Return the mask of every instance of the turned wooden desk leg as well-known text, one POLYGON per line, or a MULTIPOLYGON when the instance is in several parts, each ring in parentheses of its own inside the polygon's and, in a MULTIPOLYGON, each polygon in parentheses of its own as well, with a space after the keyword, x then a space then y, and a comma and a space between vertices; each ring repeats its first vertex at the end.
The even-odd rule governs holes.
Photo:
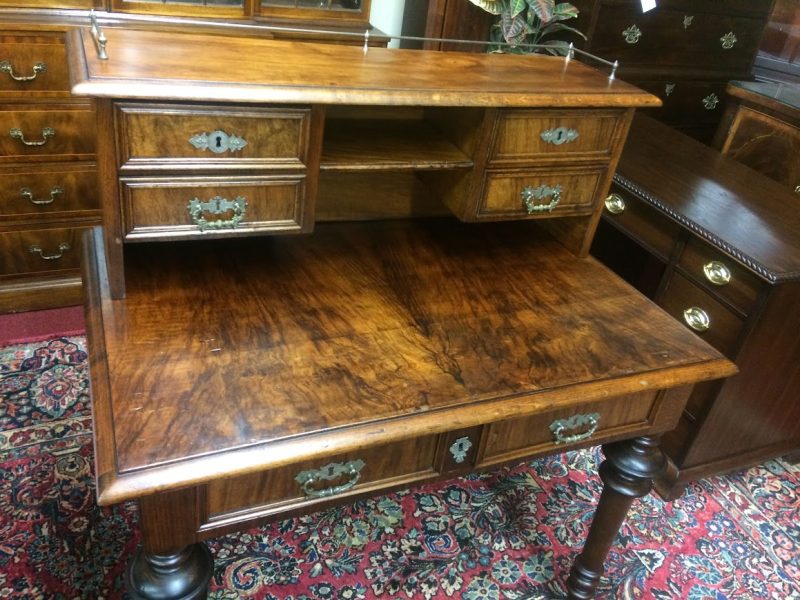
POLYGON ((569 599, 586 600, 593 598, 602 573, 605 559, 634 499, 647 495, 653 489, 653 478, 659 475, 666 465, 665 457, 658 447, 658 437, 641 437, 630 440, 608 444, 602 447, 606 458, 599 470, 604 486, 583 551, 576 559, 567 582, 567 595, 569 599))
POLYGON ((195 538, 197 528, 195 490, 191 489, 144 498, 139 501, 140 521, 143 537, 143 545, 134 556, 127 568, 125 578, 127 591, 134 600, 199 600, 207 597, 208 586, 213 573, 213 558, 207 546, 195 538))

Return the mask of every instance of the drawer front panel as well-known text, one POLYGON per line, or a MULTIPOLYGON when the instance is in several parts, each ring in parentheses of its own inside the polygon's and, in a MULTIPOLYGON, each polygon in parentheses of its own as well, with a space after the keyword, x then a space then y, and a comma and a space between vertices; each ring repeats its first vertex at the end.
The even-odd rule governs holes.
POLYGON ((733 357, 743 326, 743 321, 731 311, 705 291, 675 272, 670 279, 668 286, 660 303, 664 310, 683 323, 729 358, 733 357), (689 326, 685 312, 694 308, 704 312, 707 318, 707 329, 700 331, 689 326))
POLYGON ((0 162, 9 162, 21 160, 34 161, 73 160, 90 160, 94 158, 95 146, 95 115, 91 104, 61 104, 56 106, 41 105, 36 107, 8 105, 0 109, 0 162))
POLYGON ((576 215, 586 215, 591 213, 599 190, 599 186, 606 169, 597 169, 561 168, 557 172, 546 170, 536 170, 532 169, 516 173, 489 173, 486 178, 483 192, 476 215, 478 219, 493 220, 527 218, 541 218, 576 215), (525 200, 532 195, 533 212, 529 213, 525 200), (557 199, 555 189, 560 190, 557 199))
POLYGON ((152 181, 122 180, 126 239, 192 237, 204 235, 220 235, 227 236, 251 233, 284 232, 299 232, 311 228, 311 218, 305 216, 306 210, 304 193, 305 183, 303 178, 281 179, 260 178, 233 180, 225 179, 196 179, 176 184, 171 180, 152 181), (224 200, 214 206, 207 205, 216 197, 224 200), (206 205, 189 207, 193 199, 206 205))
POLYGON ((601 438, 610 432, 628 427, 642 426, 647 423, 655 406, 658 395, 658 391, 648 391, 583 405, 573 406, 545 414, 498 422, 487 426, 482 464, 488 464, 516 458, 548 450, 564 449, 570 443, 559 443, 552 428, 558 429, 559 424, 565 425, 559 434, 561 438, 583 438, 571 443, 589 442, 601 438), (579 415, 596 415, 595 419, 575 418, 579 415), (593 428, 593 423, 597 423, 592 434, 587 435, 593 428))
POLYGON ((312 502, 353 492, 365 491, 431 477, 435 474, 434 465, 438 436, 434 435, 389 444, 362 451, 336 455, 316 461, 309 461, 260 473, 213 482, 208 485, 207 498, 208 513, 212 521, 231 517, 233 513, 244 513, 243 518, 249 518, 254 510, 269 510, 270 506, 277 507, 289 503, 312 502))
POLYGON ((619 60, 623 67, 622 75, 624 79, 624 65, 651 65, 656 68, 671 67, 710 68, 716 71, 731 70, 745 75, 758 46, 763 25, 762 20, 745 17, 658 8, 642 15, 640 3, 632 3, 628 5, 605 5, 602 9, 602 16, 598 19, 592 42, 592 51, 600 56, 608 56, 619 60))
POLYGON ((15 275, 52 272, 65 270, 78 269, 80 265, 80 257, 81 237, 86 228, 58 228, 49 229, 14 231, 0 234, 0 275, 15 275))
POLYGON ((610 158, 610 146, 618 119, 619 112, 608 113, 581 111, 535 111, 517 110, 503 112, 500 118, 497 135, 490 158, 490 164, 521 162, 543 157, 567 155, 571 158, 606 159, 610 158))
POLYGON ((117 106, 117 119, 120 123, 120 141, 122 169, 149 168, 200 168, 216 165, 251 167, 256 166, 302 167, 307 159, 310 109, 261 109, 251 108, 236 110, 230 108, 200 107, 190 109, 165 105, 135 105, 117 106))
POLYGON ((0 218, 30 218, 44 215, 51 216, 72 216, 76 213, 99 210, 96 176, 94 165, 83 167, 57 166, 32 166, 0 169, 0 218))
POLYGON ((702 283, 715 296, 723 298, 745 314, 751 311, 757 300, 760 288, 764 285, 757 277, 732 259, 710 246, 692 237, 685 247, 679 259, 679 267, 683 269, 695 280, 702 283))
POLYGON ((23 96, 38 92, 60 92, 66 95, 70 90, 65 48, 62 33, 9 33, 0 35, 0 97, 23 96))
POLYGON ((663 260, 668 261, 680 232, 680 226, 642 201, 632 196, 618 186, 612 186, 612 192, 606 199, 603 215, 605 219, 645 246, 663 260))
POLYGON ((649 80, 635 81, 631 80, 633 84, 661 98, 663 104, 660 108, 646 109, 651 116, 670 124, 705 123, 716 123, 721 117, 724 106, 726 81, 660 80, 649 80))

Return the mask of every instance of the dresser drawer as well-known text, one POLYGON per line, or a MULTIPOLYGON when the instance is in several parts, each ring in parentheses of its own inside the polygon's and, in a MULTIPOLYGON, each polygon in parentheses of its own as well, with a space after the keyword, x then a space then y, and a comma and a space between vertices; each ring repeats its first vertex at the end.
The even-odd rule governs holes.
POLYGON ((141 104, 124 104, 117 107, 116 119, 119 123, 121 160, 122 170, 180 168, 205 168, 216 166, 247 168, 260 167, 275 167, 286 168, 303 167, 307 161, 310 109, 270 109, 205 106, 195 107, 141 104))
POLYGON ((80 268, 80 251, 82 235, 86 228, 55 228, 15 231, 0 233, 0 276, 44 273, 80 268))
POLYGON ((618 111, 610 112, 592 111, 508 110, 502 112, 499 121, 497 135, 490 154, 490 166, 507 163, 524 162, 550 157, 568 157, 573 160, 578 158, 606 160, 610 158, 612 143, 620 114, 618 111))
POLYGON ((22 167, 0 167, 0 218, 28 218, 41 216, 56 217, 74 217, 83 212, 99 210, 95 165, 83 166, 57 165, 33 165, 22 167))
POLYGON ((555 451, 575 443, 599 440, 610 434, 618 434, 630 427, 640 427, 649 422, 661 393, 657 391, 648 391, 570 407, 544 414, 498 422, 488 425, 484 438, 484 446, 480 466, 511 460, 547 451, 555 451))
POLYGON ((210 523, 226 520, 243 520, 252 518, 260 512, 268 513, 292 504, 316 503, 327 498, 375 490, 431 478, 436 475, 435 464, 439 436, 432 435, 393 443, 358 451, 334 455, 325 459, 304 462, 264 472, 211 482, 207 489, 207 509, 210 523))
POLYGON ((500 172, 488 172, 475 217, 480 220, 495 220, 525 218, 538 218, 558 216, 584 215, 592 213, 595 198, 599 191, 599 186, 606 172, 605 168, 564 168, 555 171, 544 169, 527 169, 523 171, 510 173, 500 172))
POLYGON ((630 81, 635 85, 657 96, 662 99, 663 104, 660 108, 646 109, 650 115, 667 123, 679 124, 694 123, 717 123, 722 113, 726 82, 722 81, 668 80, 646 80, 644 81, 630 81))
POLYGON ((261 233, 285 233, 309 231, 313 224, 312 208, 306 204, 304 178, 245 177, 240 179, 224 178, 199 178, 178 182, 173 179, 149 180, 122 180, 123 222, 126 239, 170 239, 208 235, 217 236, 230 236, 261 233))
POLYGON ((605 220, 623 231, 628 235, 664 261, 668 261, 680 232, 680 226, 641 200, 634 197, 620 187, 615 185, 610 195, 606 198, 603 214, 605 220))
POLYGON ((678 266, 686 272, 693 279, 709 289, 712 294, 724 300, 740 310, 745 315, 750 313, 758 298, 759 292, 763 284, 756 276, 723 253, 707 244, 695 238, 691 238, 685 247, 679 259, 678 266))
POLYGON ((39 105, 6 105, 0 108, 0 162, 72 160, 89 160, 94 158, 95 146, 95 114, 91 103, 77 104, 39 105))
POLYGON ((45 92, 60 92, 64 95, 68 94, 70 88, 63 34, 59 32, 22 32, 0 34, 0 97, 23 96, 45 92))
POLYGON ((729 358, 735 353, 743 326, 743 320, 705 291, 677 273, 672 274, 660 303, 664 310, 683 323, 729 358))

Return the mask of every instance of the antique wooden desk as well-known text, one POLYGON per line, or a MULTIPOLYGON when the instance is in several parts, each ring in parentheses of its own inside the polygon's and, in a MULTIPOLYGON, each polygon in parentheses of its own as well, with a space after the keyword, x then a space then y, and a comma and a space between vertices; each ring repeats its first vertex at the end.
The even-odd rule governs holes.
POLYGON ((592 598, 609 547, 632 500, 647 493, 664 464, 655 436, 674 427, 694 382, 730 375, 734 366, 586 254, 634 107, 654 102, 653 97, 574 62, 544 57, 489 56, 360 49, 118 31, 109 32, 109 61, 97 61, 91 39, 76 31, 69 44, 75 92, 99 97, 98 148, 105 224, 86 240, 84 256, 99 503, 138 500, 145 545, 128 570, 128 587, 137 598, 202 598, 211 574, 211 559, 202 539, 293 512, 307 511, 364 494, 589 444, 605 443, 604 489, 593 528, 568 582, 571 598, 592 598), (213 43, 220 62, 191 63, 197 45, 213 43), (236 56, 259 57, 243 67, 236 56))

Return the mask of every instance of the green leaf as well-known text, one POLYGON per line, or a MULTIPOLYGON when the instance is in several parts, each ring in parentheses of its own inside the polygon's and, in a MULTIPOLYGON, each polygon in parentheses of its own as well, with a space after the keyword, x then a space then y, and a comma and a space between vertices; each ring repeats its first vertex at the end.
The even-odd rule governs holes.
POLYGON ((577 18, 579 14, 579 9, 570 3, 558 3, 553 9, 553 18, 559 18, 556 20, 564 20, 568 19, 577 18))
POLYGON ((510 10, 510 15, 512 18, 516 17, 521 14, 526 10, 527 6, 527 0, 510 0, 509 6, 510 10))
POLYGON ((524 41, 526 30, 526 22, 524 18, 518 15, 518 16, 512 18, 509 13, 503 13, 501 16, 501 25, 504 39, 511 45, 516 45, 524 41))
POLYGON ((530 8, 537 17, 544 23, 549 22, 552 18, 553 12, 555 5, 555 0, 526 0, 530 8))
POLYGON ((504 0, 469 0, 470 2, 489 13, 494 15, 498 15, 502 13, 505 4, 504 0))
POLYGON ((561 23, 552 22, 542 28, 541 35, 542 37, 547 36, 557 31, 567 31, 575 34, 579 36, 585 40, 586 36, 582 32, 575 28, 565 25, 561 23))

